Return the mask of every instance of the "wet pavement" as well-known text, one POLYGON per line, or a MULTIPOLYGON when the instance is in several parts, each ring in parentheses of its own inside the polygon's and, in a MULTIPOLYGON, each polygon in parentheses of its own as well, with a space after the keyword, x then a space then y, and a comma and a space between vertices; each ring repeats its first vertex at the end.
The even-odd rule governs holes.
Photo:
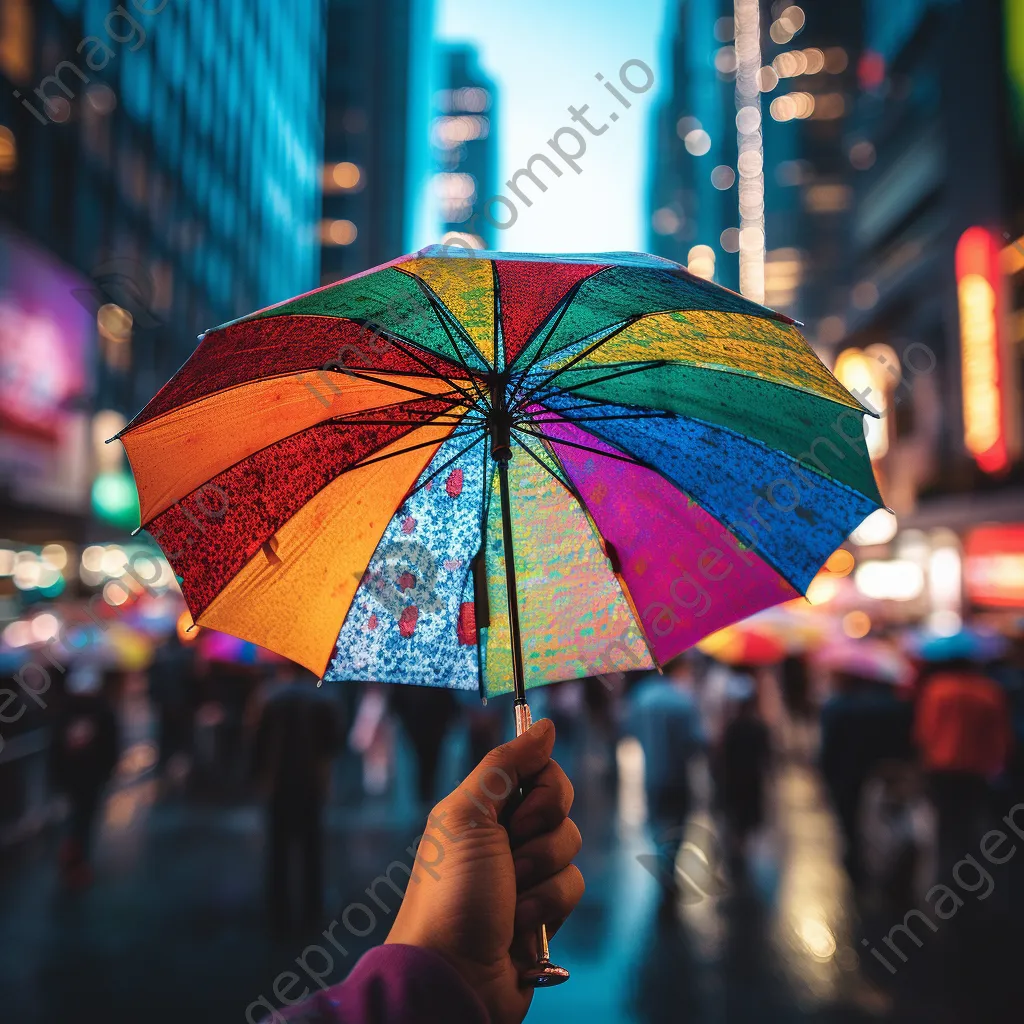
MULTIPOLYGON (((645 831, 640 757, 629 740, 618 744, 618 784, 604 782, 584 755, 575 771, 577 803, 574 813, 585 839, 579 862, 588 883, 584 901, 553 941, 554 958, 573 972, 570 984, 537 995, 529 1020, 538 1024, 686 1021, 772 1024, 875 1021, 1000 1024, 1024 1019, 1019 1010, 1020 937, 998 913, 937 935, 891 978, 862 950, 861 934, 878 934, 867 910, 863 927, 839 864, 839 842, 813 769, 797 761, 782 766, 774 790, 774 826, 757 846, 743 884, 728 882, 716 860, 713 824, 704 811, 694 816, 692 853, 700 870, 684 867, 685 885, 673 903, 644 861, 651 848, 645 831)), ((159 799, 156 782, 145 773, 126 781, 108 802, 96 857, 96 882, 86 893, 68 896, 56 882, 56 837, 42 836, 0 860, 0 962, 1 1020, 26 1024, 116 1024, 241 1021, 260 995, 274 1003, 272 984, 306 947, 303 935, 279 941, 268 936, 263 913, 262 826, 259 808, 253 803, 207 804, 184 798, 159 799)), ((332 806, 328 816, 328 907, 336 911, 362 896, 366 887, 392 860, 401 858, 417 833, 409 758, 403 751, 396 793, 360 806, 332 806)), ((383 941, 390 917, 382 912, 366 940, 346 942, 349 953, 325 972, 327 984, 341 979, 364 947, 383 941)), ((455 782, 461 739, 453 738, 443 780, 455 782)), ((881 933, 896 919, 877 909, 881 933)))

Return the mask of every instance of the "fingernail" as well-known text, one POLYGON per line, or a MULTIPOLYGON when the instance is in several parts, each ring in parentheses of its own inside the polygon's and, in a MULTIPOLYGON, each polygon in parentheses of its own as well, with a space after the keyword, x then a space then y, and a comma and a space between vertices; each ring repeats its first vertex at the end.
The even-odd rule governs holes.
POLYGON ((543 738, 550 731, 554 728, 553 723, 550 719, 544 718, 533 723, 528 731, 539 738, 543 738))

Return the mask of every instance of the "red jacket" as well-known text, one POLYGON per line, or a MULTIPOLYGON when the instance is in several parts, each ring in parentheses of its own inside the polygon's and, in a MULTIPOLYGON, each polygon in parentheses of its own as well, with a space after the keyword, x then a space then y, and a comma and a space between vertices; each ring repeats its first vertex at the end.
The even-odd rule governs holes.
POLYGON ((915 724, 915 738, 926 768, 933 771, 959 771, 991 778, 1001 773, 1007 762, 1012 742, 1011 716, 1006 695, 998 684, 982 675, 969 673, 939 673, 926 684, 918 702, 915 724))

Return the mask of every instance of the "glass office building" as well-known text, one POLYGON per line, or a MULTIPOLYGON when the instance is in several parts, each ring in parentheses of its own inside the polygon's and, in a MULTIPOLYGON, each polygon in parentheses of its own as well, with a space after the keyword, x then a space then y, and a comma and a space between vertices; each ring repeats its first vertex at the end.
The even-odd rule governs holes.
POLYGON ((838 5, 821 0, 802 0, 800 7, 783 0, 760 4, 748 0, 674 0, 668 6, 665 64, 671 73, 652 125, 649 250, 687 265, 692 272, 737 290, 801 320, 823 318, 832 291, 843 287, 843 241, 851 194, 843 179, 849 167, 842 142, 848 113, 854 51, 859 44, 860 3, 838 5), (750 280, 744 283, 743 263, 751 264, 750 280))
POLYGON ((436 69, 436 50, 433 40, 434 0, 329 0, 327 25, 326 128, 322 174, 321 279, 325 284, 380 264, 437 239, 436 229, 423 231, 416 219, 424 213, 424 196, 429 170, 429 106, 436 69))
MULTIPOLYGON (((34 467, 17 461, 27 449, 23 439, 0 448, 0 488, 33 472, 59 483, 66 462, 122 474, 124 465, 107 465, 116 447, 101 444, 183 364, 203 330, 316 286, 319 280, 320 167, 322 163, 325 0, 53 0, 0 0, 0 219, 3 223, 0 301, 60 341, 43 377, 86 381, 58 406, 68 428, 50 436, 34 467), (48 280, 69 282, 54 294, 32 298, 25 289, 23 268, 29 265, 48 266, 48 280)), ((45 508, 23 509, 24 522, 38 523, 45 508)), ((63 508, 79 510, 82 502, 63 501, 63 508)), ((74 536, 72 525, 61 525, 62 536, 74 536)))
POLYGON ((495 82, 481 69, 477 48, 464 44, 449 44, 442 49, 440 58, 442 87, 435 94, 436 115, 432 121, 431 136, 437 167, 432 182, 433 199, 438 209, 443 243, 480 249, 493 249, 496 244, 496 228, 482 206, 497 190, 497 134, 494 122, 497 104, 495 82))
POLYGON ((736 289, 737 283, 736 247, 723 250, 720 240, 723 231, 737 224, 735 173, 737 150, 733 100, 735 65, 722 71, 714 65, 718 49, 732 45, 732 28, 720 19, 732 10, 731 0, 679 0, 668 5, 664 65, 671 71, 661 102, 654 108, 651 134, 649 251, 692 267, 693 271, 736 289))
POLYGON ((317 285, 319 257, 317 230, 323 138, 324 0, 205 0, 201 3, 137 0, 118 5, 109 0, 0 0, 0 134, 9 133, 12 165, 0 183, 0 208, 8 221, 96 283, 94 304, 119 303, 133 315, 130 351, 106 362, 99 401, 133 412, 187 356, 202 330, 317 285))

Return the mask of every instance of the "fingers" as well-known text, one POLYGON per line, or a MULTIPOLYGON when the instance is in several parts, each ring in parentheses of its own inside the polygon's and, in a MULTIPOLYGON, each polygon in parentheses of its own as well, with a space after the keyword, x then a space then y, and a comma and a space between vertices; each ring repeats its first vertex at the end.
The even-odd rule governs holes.
POLYGON ((574 797, 573 787, 565 773, 555 761, 549 761, 532 781, 528 792, 522 802, 514 811, 508 824, 509 833, 513 843, 521 843, 533 837, 556 829, 568 816, 574 797))
POLYGON ((513 852, 517 889, 523 893, 566 868, 581 849, 582 839, 578 828, 571 819, 565 818, 554 830, 530 839, 513 852))
POLYGON ((472 802, 478 809, 488 811, 495 821, 509 799, 518 792, 523 781, 537 775, 550 761, 555 732, 553 722, 543 718, 517 738, 490 751, 470 774, 455 793, 464 792, 471 795, 472 802))
POLYGON ((578 904, 584 893, 585 886, 582 874, 575 865, 570 864, 554 875, 521 894, 517 901, 515 917, 515 929, 517 933, 532 934, 542 923, 547 926, 550 937, 578 904))

